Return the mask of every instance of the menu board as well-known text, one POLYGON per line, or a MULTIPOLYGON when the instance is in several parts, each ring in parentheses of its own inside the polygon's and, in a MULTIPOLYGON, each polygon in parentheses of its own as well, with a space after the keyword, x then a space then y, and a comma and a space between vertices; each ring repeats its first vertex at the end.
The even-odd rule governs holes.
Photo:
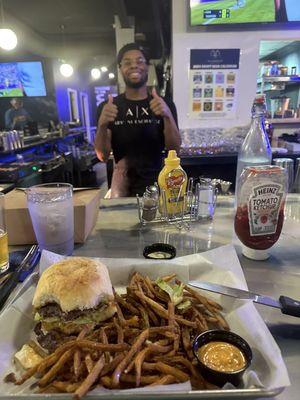
POLYGON ((192 49, 190 53, 189 93, 189 118, 214 119, 231 119, 236 117, 236 110, 237 92, 239 73, 239 69, 240 49, 192 49))

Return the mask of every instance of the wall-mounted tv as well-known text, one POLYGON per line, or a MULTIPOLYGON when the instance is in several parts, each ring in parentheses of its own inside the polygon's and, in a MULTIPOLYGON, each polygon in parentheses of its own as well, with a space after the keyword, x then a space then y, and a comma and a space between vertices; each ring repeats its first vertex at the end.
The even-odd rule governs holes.
POLYGON ((189 0, 190 24, 192 26, 235 25, 247 24, 251 25, 261 23, 275 23, 300 22, 300 0, 189 0))
POLYGON ((40 61, 27 61, 23 62, 12 62, 0 63, 0 97, 21 97, 26 96, 30 97, 37 96, 46 96, 46 90, 42 64, 40 61))

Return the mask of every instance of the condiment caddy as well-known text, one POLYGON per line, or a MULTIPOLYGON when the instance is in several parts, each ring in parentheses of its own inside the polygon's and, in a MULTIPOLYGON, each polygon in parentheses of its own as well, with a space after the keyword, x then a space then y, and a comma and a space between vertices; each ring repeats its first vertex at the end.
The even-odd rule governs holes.
POLYGON ((140 223, 144 226, 150 223, 157 223, 175 224, 179 229, 184 228, 189 228, 191 222, 204 220, 208 220, 213 218, 217 197, 217 190, 210 179, 200 179, 200 182, 195 183, 193 178, 189 178, 187 182, 187 189, 184 195, 180 197, 180 206, 171 208, 176 211, 170 213, 170 208, 168 208, 168 202, 165 189, 159 189, 157 183, 151 186, 147 187, 145 192, 142 197, 137 195, 138 214, 140 223))

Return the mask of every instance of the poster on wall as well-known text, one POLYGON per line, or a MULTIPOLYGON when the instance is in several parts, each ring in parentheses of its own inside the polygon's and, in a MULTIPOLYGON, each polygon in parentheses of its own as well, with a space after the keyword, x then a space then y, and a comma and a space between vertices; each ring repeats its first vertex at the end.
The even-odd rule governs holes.
POLYGON ((190 54, 189 93, 189 118, 194 119, 232 119, 236 117, 237 92, 239 75, 239 69, 240 49, 191 49, 190 54))
POLYGON ((98 108, 98 105, 104 101, 106 101, 108 97, 108 94, 113 94, 111 95, 115 96, 118 94, 117 90, 117 86, 95 86, 94 89, 95 97, 96 101, 96 105, 98 108))

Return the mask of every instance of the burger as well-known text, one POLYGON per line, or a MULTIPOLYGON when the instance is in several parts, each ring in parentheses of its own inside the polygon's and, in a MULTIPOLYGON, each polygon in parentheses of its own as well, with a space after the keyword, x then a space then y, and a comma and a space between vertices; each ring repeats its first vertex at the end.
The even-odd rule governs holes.
POLYGON ((55 349, 57 345, 71 336, 75 336, 87 325, 92 328, 101 322, 110 318, 115 314, 116 310, 112 286, 107 268, 104 264, 97 260, 81 257, 71 257, 62 261, 55 263, 43 272, 37 286, 32 303, 35 311, 35 319, 38 323, 35 329, 37 335, 37 339, 41 346, 51 351, 55 349))

